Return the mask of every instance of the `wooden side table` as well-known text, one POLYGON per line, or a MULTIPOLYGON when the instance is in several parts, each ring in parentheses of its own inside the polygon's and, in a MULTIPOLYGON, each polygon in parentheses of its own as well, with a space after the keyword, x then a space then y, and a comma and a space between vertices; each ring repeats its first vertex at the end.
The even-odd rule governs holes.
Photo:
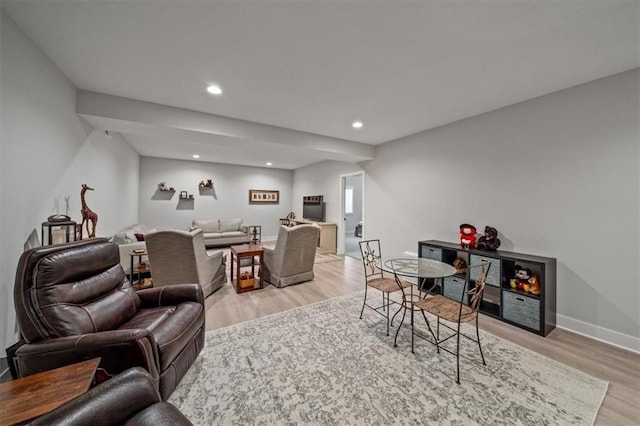
POLYGON ((236 273, 236 278, 235 287, 236 293, 241 293, 254 290, 261 289, 264 287, 263 280, 264 262, 263 255, 264 254, 262 246, 259 244, 244 244, 244 245, 230 246, 231 268, 231 282, 234 283, 234 260, 236 265, 235 271, 236 273), (240 271, 242 259, 251 259, 251 272, 253 277, 255 277, 255 257, 259 257, 259 268, 258 272, 259 278, 253 286, 242 288, 240 284, 240 271))
POLYGON ((21 423, 49 412, 74 399, 83 394, 89 389, 100 361, 100 357, 90 360, 35 374, 22 378, 0 384, 0 425, 21 423))
POLYGON ((147 261, 146 265, 146 269, 142 269, 139 265, 143 264, 142 259, 145 256, 147 256, 147 250, 141 251, 134 251, 129 253, 130 257, 130 275, 129 280, 134 288, 139 289, 150 287, 153 285, 151 279, 143 279, 142 274, 151 272, 147 261), (138 259, 138 263, 134 266, 134 259, 136 256, 138 259), (138 280, 134 282, 134 274, 138 274, 137 275, 138 280))

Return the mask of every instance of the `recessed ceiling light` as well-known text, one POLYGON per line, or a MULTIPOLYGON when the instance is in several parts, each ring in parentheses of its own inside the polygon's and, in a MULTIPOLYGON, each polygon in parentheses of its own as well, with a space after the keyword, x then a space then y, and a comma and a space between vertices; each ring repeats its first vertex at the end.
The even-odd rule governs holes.
POLYGON ((219 95, 222 93, 222 89, 219 86, 215 85, 210 85, 207 87, 207 91, 211 94, 215 95, 219 95))
POLYGON ((352 123, 352 127, 356 129, 359 129, 363 127, 363 123, 360 121, 355 121, 352 123))
POLYGON ((196 154, 192 154, 194 155, 192 157, 196 159, 200 158, 200 155, 196 154))
POLYGON ((270 162, 266 162, 266 166, 272 166, 272 163, 270 162))

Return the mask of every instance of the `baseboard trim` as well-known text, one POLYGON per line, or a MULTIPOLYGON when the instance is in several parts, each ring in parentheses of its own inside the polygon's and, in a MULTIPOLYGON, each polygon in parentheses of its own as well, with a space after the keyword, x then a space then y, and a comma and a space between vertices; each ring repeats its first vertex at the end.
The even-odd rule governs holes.
POLYGON ((632 336, 602 327, 588 323, 572 318, 557 314, 557 327, 563 329, 603 342, 632 352, 640 354, 640 338, 632 336))

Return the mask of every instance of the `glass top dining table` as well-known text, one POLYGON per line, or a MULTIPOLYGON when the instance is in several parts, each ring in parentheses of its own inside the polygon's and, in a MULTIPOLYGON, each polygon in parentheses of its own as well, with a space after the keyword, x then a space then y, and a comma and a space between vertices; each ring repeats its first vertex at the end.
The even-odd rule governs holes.
MULTIPOLYGON (((403 300, 399 309, 393 316, 391 323, 400 312, 403 311, 402 319, 396 331, 394 342, 394 346, 397 346, 397 341, 400 330, 404 324, 406 312, 410 311, 411 337, 411 351, 414 352, 414 311, 421 310, 414 304, 421 299, 423 291, 427 294, 433 291, 439 281, 449 276, 456 274, 455 268, 447 263, 430 259, 407 255, 401 255, 399 256, 383 257, 376 262, 376 266, 386 272, 394 274, 395 279, 402 291, 403 300), (400 277, 408 277, 417 279, 417 283, 412 283, 409 293, 405 293, 404 287, 401 283, 400 277), (414 294, 414 288, 417 284, 418 294, 414 294)), ((425 321, 435 341, 437 341, 426 316, 422 311, 425 321)))
POLYGON ((456 274, 455 268, 447 263, 430 259, 406 255, 384 257, 378 262, 377 266, 384 271, 398 275, 407 277, 422 278, 442 278, 456 274))

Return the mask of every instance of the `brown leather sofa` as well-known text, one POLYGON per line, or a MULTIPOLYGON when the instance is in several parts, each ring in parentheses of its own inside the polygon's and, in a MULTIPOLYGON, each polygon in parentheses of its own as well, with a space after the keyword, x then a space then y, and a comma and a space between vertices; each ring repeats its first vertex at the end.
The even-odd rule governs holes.
POLYGON ((101 356, 100 367, 112 376, 136 365, 145 368, 156 383, 163 400, 167 399, 203 348, 205 323, 204 300, 201 287, 197 284, 185 284, 134 291, 120 264, 118 247, 104 239, 92 239, 63 244, 41 247, 24 252, 19 261, 14 289, 14 300, 19 328, 25 343, 15 352, 15 366, 20 377, 101 356))
POLYGON ((110 380, 91 389, 86 393, 48 413, 33 420, 30 424, 35 426, 56 425, 118 425, 122 424, 131 425, 188 425, 192 424, 176 407, 167 402, 162 402, 161 398, 149 373, 140 367, 136 367, 119 374, 110 380))

